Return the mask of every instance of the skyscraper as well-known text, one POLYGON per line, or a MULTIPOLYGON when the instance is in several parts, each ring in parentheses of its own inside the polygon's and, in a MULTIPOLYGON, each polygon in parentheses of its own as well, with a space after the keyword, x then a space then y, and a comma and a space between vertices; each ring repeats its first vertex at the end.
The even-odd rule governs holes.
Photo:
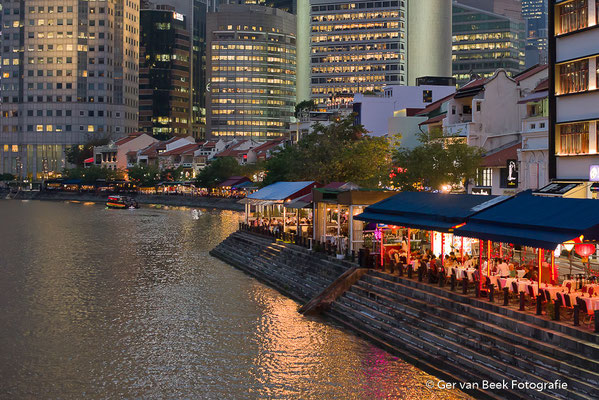
POLYGON ((3 32, 0 49, 2 61, 1 106, 2 125, 0 135, 0 173, 11 173, 32 179, 40 179, 65 168, 65 149, 70 146, 83 144, 94 138, 117 137, 137 130, 138 116, 139 0, 127 0, 88 2, 75 0, 45 1, 24 0, 20 1, 4 1, 3 32))
POLYGON ((209 92, 207 98, 207 112, 209 133, 211 137, 234 138, 238 137, 262 140, 286 136, 293 116, 296 97, 296 16, 278 9, 257 5, 232 4, 219 6, 218 12, 209 14, 207 29, 208 35, 208 60, 209 92))
POLYGON ((493 75, 497 69, 502 68, 506 70, 509 75, 515 75, 524 69, 525 61, 525 41, 524 24, 522 20, 515 20, 503 15, 454 2, 453 7, 453 75, 461 85, 469 81, 474 74, 483 77, 488 77, 493 75))
POLYGON ((191 88, 190 59, 191 53, 189 33, 186 28, 186 16, 178 12, 171 6, 157 5, 141 10, 140 17, 140 70, 139 77, 140 81, 139 130, 160 139, 165 139, 174 136, 187 136, 192 134, 191 125, 191 99, 190 92, 191 88))
POLYGON ((548 27, 547 12, 548 14, 547 0, 522 0, 522 15, 526 23, 526 38, 527 42, 526 51, 526 68, 536 64, 547 64, 547 33, 548 27))
POLYGON ((385 84, 414 84, 418 76, 449 76, 450 70, 451 4, 450 0, 409 1, 405 0, 378 2, 371 1, 313 0, 311 4, 311 95, 319 102, 333 101, 338 102, 350 101, 355 93, 381 91, 385 84))

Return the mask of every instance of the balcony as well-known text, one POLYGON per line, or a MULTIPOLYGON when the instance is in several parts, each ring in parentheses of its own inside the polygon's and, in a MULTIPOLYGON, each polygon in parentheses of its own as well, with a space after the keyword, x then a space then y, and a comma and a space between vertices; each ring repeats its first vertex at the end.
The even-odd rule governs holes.
POLYGON ((446 126, 443 127, 444 136, 453 137, 468 137, 473 134, 478 134, 481 130, 481 124, 472 122, 462 122, 464 123, 459 123, 446 126))

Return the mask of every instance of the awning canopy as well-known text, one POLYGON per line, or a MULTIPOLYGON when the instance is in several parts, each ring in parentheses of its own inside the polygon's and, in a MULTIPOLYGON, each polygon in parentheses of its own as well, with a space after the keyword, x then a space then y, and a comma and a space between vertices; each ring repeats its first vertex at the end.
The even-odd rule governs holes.
POLYGON ((241 183, 250 181, 250 179, 246 177, 234 176, 230 177, 226 180, 218 185, 218 187, 232 187, 241 183))
POLYGON ((313 194, 311 193, 304 196, 295 199, 290 202, 285 204, 285 207, 288 208, 298 209, 301 208, 309 208, 312 206, 313 200, 313 194))
POLYGON ((279 202, 283 202, 303 196, 311 192, 312 188, 320 185, 314 181, 303 181, 301 182, 278 182, 263 188, 251 194, 244 199, 240 200, 239 203, 246 204, 251 204, 251 200, 265 200, 279 202))
POLYGON ((584 240, 594 241, 599 240, 599 202, 589 199, 555 198, 551 197, 533 196, 531 191, 526 191, 470 217, 465 225, 454 230, 456 235, 513 244, 553 250, 559 244, 584 234, 584 240))
POLYGON ((84 161, 85 164, 92 163, 94 162, 94 158, 92 157, 88 158, 87 157, 84 161))
POLYGON ((507 198, 502 196, 481 196, 461 194, 448 194, 421 192, 402 192, 396 195, 374 204, 366 208, 363 213, 355 217, 359 220, 407 227, 419 229, 433 230, 441 232, 451 232, 453 228, 465 222, 468 217, 507 198))
POLYGON ((525 104, 529 102, 536 102, 548 97, 548 91, 544 90, 546 91, 533 92, 518 101, 518 104, 525 104))
POLYGON ((552 182, 540 189, 533 192, 537 195, 548 196, 561 197, 566 195, 570 192, 578 188, 584 184, 581 182, 552 182))

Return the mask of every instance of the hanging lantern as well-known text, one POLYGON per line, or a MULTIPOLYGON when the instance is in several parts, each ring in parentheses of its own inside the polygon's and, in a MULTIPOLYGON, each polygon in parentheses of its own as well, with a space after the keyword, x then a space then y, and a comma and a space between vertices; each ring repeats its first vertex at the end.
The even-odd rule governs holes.
POLYGON ((563 243, 563 247, 569 252, 573 249, 575 244, 574 241, 568 241, 563 243))
POLYGON ((576 253, 582 257, 586 258, 592 254, 596 251, 596 248, 594 244, 587 243, 585 244, 579 244, 575 245, 575 249, 576 253))

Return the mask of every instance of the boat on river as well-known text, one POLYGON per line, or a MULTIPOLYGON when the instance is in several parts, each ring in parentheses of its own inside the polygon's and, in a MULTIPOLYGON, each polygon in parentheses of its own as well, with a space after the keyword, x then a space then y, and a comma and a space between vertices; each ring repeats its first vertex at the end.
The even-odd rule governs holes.
POLYGON ((108 197, 106 204, 107 208, 122 209, 134 209, 139 208, 138 202, 133 198, 125 196, 116 195, 112 195, 108 197))

